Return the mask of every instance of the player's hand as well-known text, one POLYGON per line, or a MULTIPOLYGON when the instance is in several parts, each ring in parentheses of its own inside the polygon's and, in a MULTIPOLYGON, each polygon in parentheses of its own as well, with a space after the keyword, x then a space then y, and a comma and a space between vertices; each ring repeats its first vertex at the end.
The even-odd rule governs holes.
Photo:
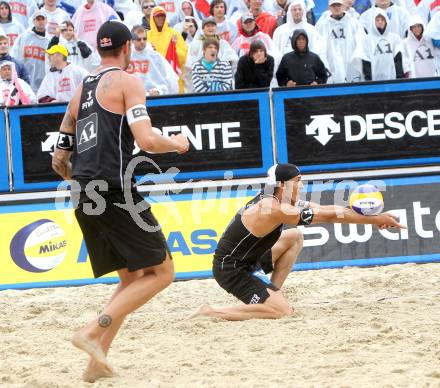
POLYGON ((176 146, 176 151, 178 154, 182 154, 188 151, 189 147, 189 142, 186 136, 182 135, 183 134, 179 134, 177 135, 173 135, 170 137, 173 141, 176 146))
POLYGON ((296 82, 291 80, 289 80, 286 85, 288 87, 294 87, 296 86, 296 82))
POLYGON ((391 228, 406 229, 406 226, 403 225, 399 223, 399 218, 396 216, 392 214, 388 213, 382 213, 376 216, 375 224, 380 230, 385 229, 391 228))

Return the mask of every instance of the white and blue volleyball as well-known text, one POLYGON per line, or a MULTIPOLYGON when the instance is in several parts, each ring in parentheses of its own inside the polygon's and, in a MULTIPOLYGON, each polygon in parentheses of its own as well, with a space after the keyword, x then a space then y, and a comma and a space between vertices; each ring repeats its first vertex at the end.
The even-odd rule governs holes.
POLYGON ((10 253, 12 258, 16 265, 26 271, 36 273, 46 272, 58 266, 65 258, 67 251, 67 242, 64 230, 56 223, 48 219, 41 219, 30 224, 24 227, 17 232, 13 238, 10 245, 10 253))
POLYGON ((377 215, 382 212, 384 207, 384 203, 382 194, 376 186, 369 184, 360 185, 350 194, 349 201, 350 208, 362 215, 377 215))

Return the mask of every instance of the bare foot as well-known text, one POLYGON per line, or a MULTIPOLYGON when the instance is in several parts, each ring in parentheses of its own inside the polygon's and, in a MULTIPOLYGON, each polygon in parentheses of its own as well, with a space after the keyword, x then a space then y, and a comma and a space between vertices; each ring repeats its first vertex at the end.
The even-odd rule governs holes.
POLYGON ((77 331, 72 338, 71 343, 76 347, 90 355, 93 361, 99 366, 103 369, 109 371, 107 372, 113 373, 113 369, 107 360, 104 352, 102 349, 98 339, 92 339, 85 334, 81 331, 77 331))
POLYGON ((82 376, 84 382, 85 381, 86 382, 93 383, 99 379, 104 378, 109 378, 114 376, 114 373, 106 368, 103 367, 92 360, 91 359, 87 367, 82 376))
POLYGON ((209 316, 212 311, 213 311, 212 307, 208 304, 203 304, 193 313, 190 315, 189 315, 187 319, 191 319, 200 316, 209 316))

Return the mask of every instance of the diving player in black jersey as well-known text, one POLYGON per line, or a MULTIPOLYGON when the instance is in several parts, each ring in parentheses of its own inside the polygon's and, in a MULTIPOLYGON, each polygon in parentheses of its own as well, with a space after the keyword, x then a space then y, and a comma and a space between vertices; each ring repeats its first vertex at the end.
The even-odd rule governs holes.
POLYGON ((242 301, 244 305, 219 308, 203 305, 191 317, 203 315, 222 318, 229 320, 244 320, 256 318, 278 318, 292 314, 294 311, 280 290, 302 248, 303 238, 301 232, 297 229, 283 230, 283 224, 298 225, 306 225, 318 223, 372 224, 382 229, 392 227, 403 228, 392 215, 385 213, 374 216, 363 216, 350 209, 339 206, 322 206, 310 202, 298 200, 302 185, 300 171, 294 164, 279 164, 268 169, 268 187, 239 210, 226 229, 219 241, 213 260, 213 275, 221 287, 242 301), (272 272, 271 278, 265 275, 272 272))
POLYGON ((125 72, 130 60, 132 36, 127 27, 119 22, 114 21, 103 23, 97 34, 97 45, 101 60, 101 66, 94 75, 86 77, 69 104, 61 126, 57 145, 52 162, 54 170, 65 179, 73 178, 71 194, 73 199, 74 187, 79 191, 79 207, 74 211, 83 233, 95 278, 117 270, 120 280, 114 294, 96 319, 91 321, 73 336, 72 343, 90 355, 90 360, 82 378, 91 383, 101 377, 111 376, 113 371, 106 358, 110 346, 126 316, 143 305, 174 280, 174 268, 163 233, 149 206, 137 192, 132 177, 124 179, 132 156, 135 140, 141 149, 156 153, 175 152, 182 153, 187 152, 189 145, 187 138, 181 134, 167 138, 153 132, 145 105, 145 91, 141 81, 125 72), (93 198, 89 194, 98 186, 104 210, 99 212, 96 191, 93 198), (127 194, 135 206, 128 206, 127 194), (72 165, 69 160, 72 154, 72 165))

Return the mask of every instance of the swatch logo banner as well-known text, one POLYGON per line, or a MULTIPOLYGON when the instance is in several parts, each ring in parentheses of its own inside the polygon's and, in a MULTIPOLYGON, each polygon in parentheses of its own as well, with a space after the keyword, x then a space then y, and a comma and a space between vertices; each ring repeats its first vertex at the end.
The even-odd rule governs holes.
MULTIPOLYGON (((304 248, 300 256, 300 262, 313 261, 328 261, 375 258, 438 254, 440 260, 440 199, 438 195, 440 188, 440 182, 422 184, 413 184, 394 186, 387 185, 386 190, 382 191, 385 206, 384 211, 392 211, 407 228, 402 230, 392 229, 379 230, 371 225, 339 224, 333 224, 315 225, 300 227, 304 235, 304 248)), ((321 204, 331 204, 339 198, 348 198, 348 193, 329 190, 321 192, 321 204)), ((417 181, 417 178, 411 180, 417 181)))

